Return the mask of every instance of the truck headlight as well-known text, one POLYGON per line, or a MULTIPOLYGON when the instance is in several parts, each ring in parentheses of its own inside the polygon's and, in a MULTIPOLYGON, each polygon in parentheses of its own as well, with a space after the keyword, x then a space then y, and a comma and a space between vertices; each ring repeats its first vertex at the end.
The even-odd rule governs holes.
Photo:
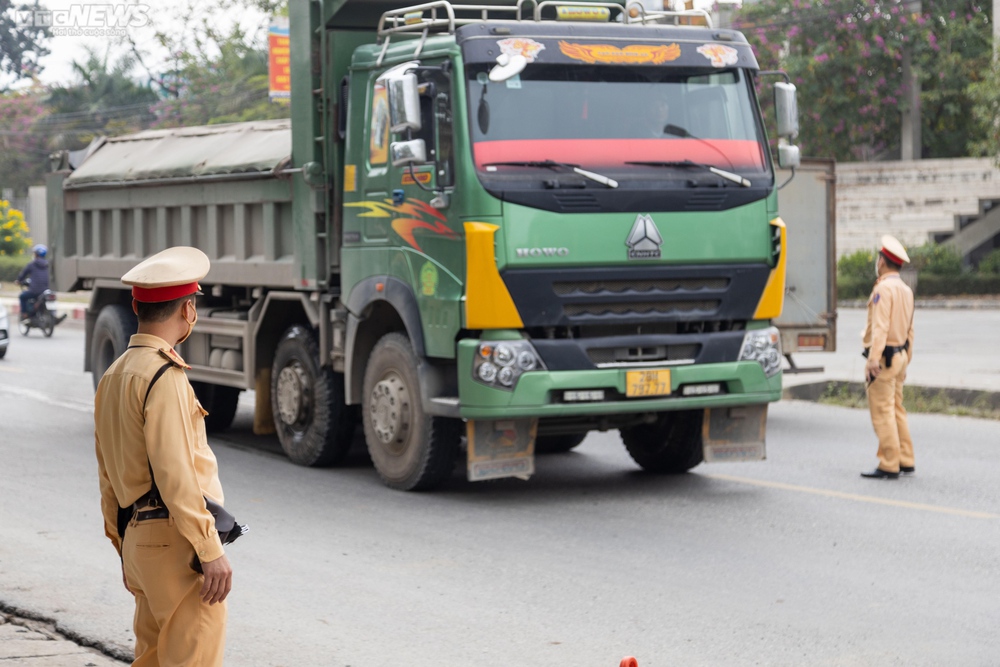
POLYGON ((473 378, 477 381, 495 388, 512 390, 523 373, 546 368, 534 348, 527 340, 509 340, 511 341, 481 342, 478 346, 472 369, 473 378))
POLYGON ((782 355, 780 339, 780 335, 777 328, 772 327, 762 330, 749 331, 745 334, 738 361, 756 361, 761 365, 766 377, 771 377, 781 370, 781 361, 782 355))

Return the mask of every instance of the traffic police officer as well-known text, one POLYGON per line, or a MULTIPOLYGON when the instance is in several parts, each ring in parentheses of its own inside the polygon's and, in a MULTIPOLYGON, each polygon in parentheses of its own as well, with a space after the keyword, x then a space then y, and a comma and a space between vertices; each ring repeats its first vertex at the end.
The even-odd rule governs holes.
POLYGON ((173 348, 188 338, 197 319, 195 300, 200 280, 210 271, 209 257, 193 247, 172 247, 145 260, 124 275, 121 282, 132 287, 133 309, 138 317, 138 333, 131 337, 127 351, 110 366, 99 383, 95 399, 95 434, 105 530, 122 559, 124 585, 135 595, 135 666, 208 667, 222 664, 227 611, 225 601, 231 587, 232 570, 215 527, 214 517, 206 508, 205 497, 224 503, 216 459, 207 442, 204 420, 206 412, 199 403, 184 371, 189 368, 173 348), (119 534, 119 513, 128 521, 123 540, 119 534), (149 499, 154 480, 162 503, 149 499), (196 559, 201 563, 203 575, 192 569, 196 559))
POLYGON ((867 323, 863 338, 867 359, 866 370, 867 395, 873 426, 879 441, 878 456, 879 464, 873 471, 861 473, 863 477, 881 479, 897 479, 900 473, 911 473, 915 471, 913 446, 902 398, 906 370, 913 355, 914 333, 913 324, 914 302, 913 293, 900 277, 899 269, 910 260, 903 245, 892 236, 887 235, 882 237, 876 263, 877 279, 867 306, 867 323))

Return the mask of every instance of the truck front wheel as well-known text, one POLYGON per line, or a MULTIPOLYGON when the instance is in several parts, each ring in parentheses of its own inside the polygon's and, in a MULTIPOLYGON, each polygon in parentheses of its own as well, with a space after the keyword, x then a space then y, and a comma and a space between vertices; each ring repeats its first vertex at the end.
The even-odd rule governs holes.
POLYGON ((423 412, 418 373, 418 359, 408 338, 397 332, 385 336, 377 343, 370 356, 364 378, 362 415, 366 442, 375 468, 386 485, 401 490, 421 490, 435 487, 447 479, 453 471, 459 450, 462 428, 461 420, 430 416, 423 412))
POLYGON ((703 461, 703 448, 702 429, 704 410, 699 409, 661 413, 653 423, 620 429, 620 434, 629 454, 638 465, 649 472, 675 474, 686 472, 703 461))
POLYGON ((331 466, 341 463, 350 450, 355 424, 354 413, 345 403, 343 375, 319 366, 318 346, 313 333, 304 326, 296 325, 289 328, 282 337, 277 347, 272 367, 271 386, 272 412, 278 437, 285 454, 296 464, 307 466, 331 466))
POLYGON ((131 335, 136 333, 138 325, 136 316, 133 312, 124 306, 115 304, 104 307, 99 314, 94 327, 91 342, 91 367, 95 391, 105 371, 127 348, 131 335))

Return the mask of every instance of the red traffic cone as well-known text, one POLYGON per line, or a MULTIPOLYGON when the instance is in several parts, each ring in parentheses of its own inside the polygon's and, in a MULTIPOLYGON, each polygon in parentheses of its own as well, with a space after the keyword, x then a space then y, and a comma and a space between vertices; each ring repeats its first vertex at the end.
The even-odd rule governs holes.
POLYGON ((631 656, 625 656, 621 661, 619 667, 638 667, 638 664, 636 658, 631 656))

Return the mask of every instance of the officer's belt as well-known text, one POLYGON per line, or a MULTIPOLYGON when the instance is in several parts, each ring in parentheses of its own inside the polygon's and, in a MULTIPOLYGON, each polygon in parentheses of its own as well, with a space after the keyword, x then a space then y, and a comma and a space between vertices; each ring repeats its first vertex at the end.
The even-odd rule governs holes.
MULTIPOLYGON (((886 368, 890 368, 891 366, 893 356, 901 352, 908 351, 909 347, 909 339, 902 346, 885 346, 883 353, 883 358, 885 358, 886 364, 886 368)), ((863 357, 868 358, 870 353, 870 348, 866 348, 862 354, 863 357)))
POLYGON ((158 497, 153 497, 152 490, 143 495, 133 504, 131 508, 134 514, 135 521, 143 521, 157 519, 169 518, 170 514, 167 508, 161 505, 158 497))

